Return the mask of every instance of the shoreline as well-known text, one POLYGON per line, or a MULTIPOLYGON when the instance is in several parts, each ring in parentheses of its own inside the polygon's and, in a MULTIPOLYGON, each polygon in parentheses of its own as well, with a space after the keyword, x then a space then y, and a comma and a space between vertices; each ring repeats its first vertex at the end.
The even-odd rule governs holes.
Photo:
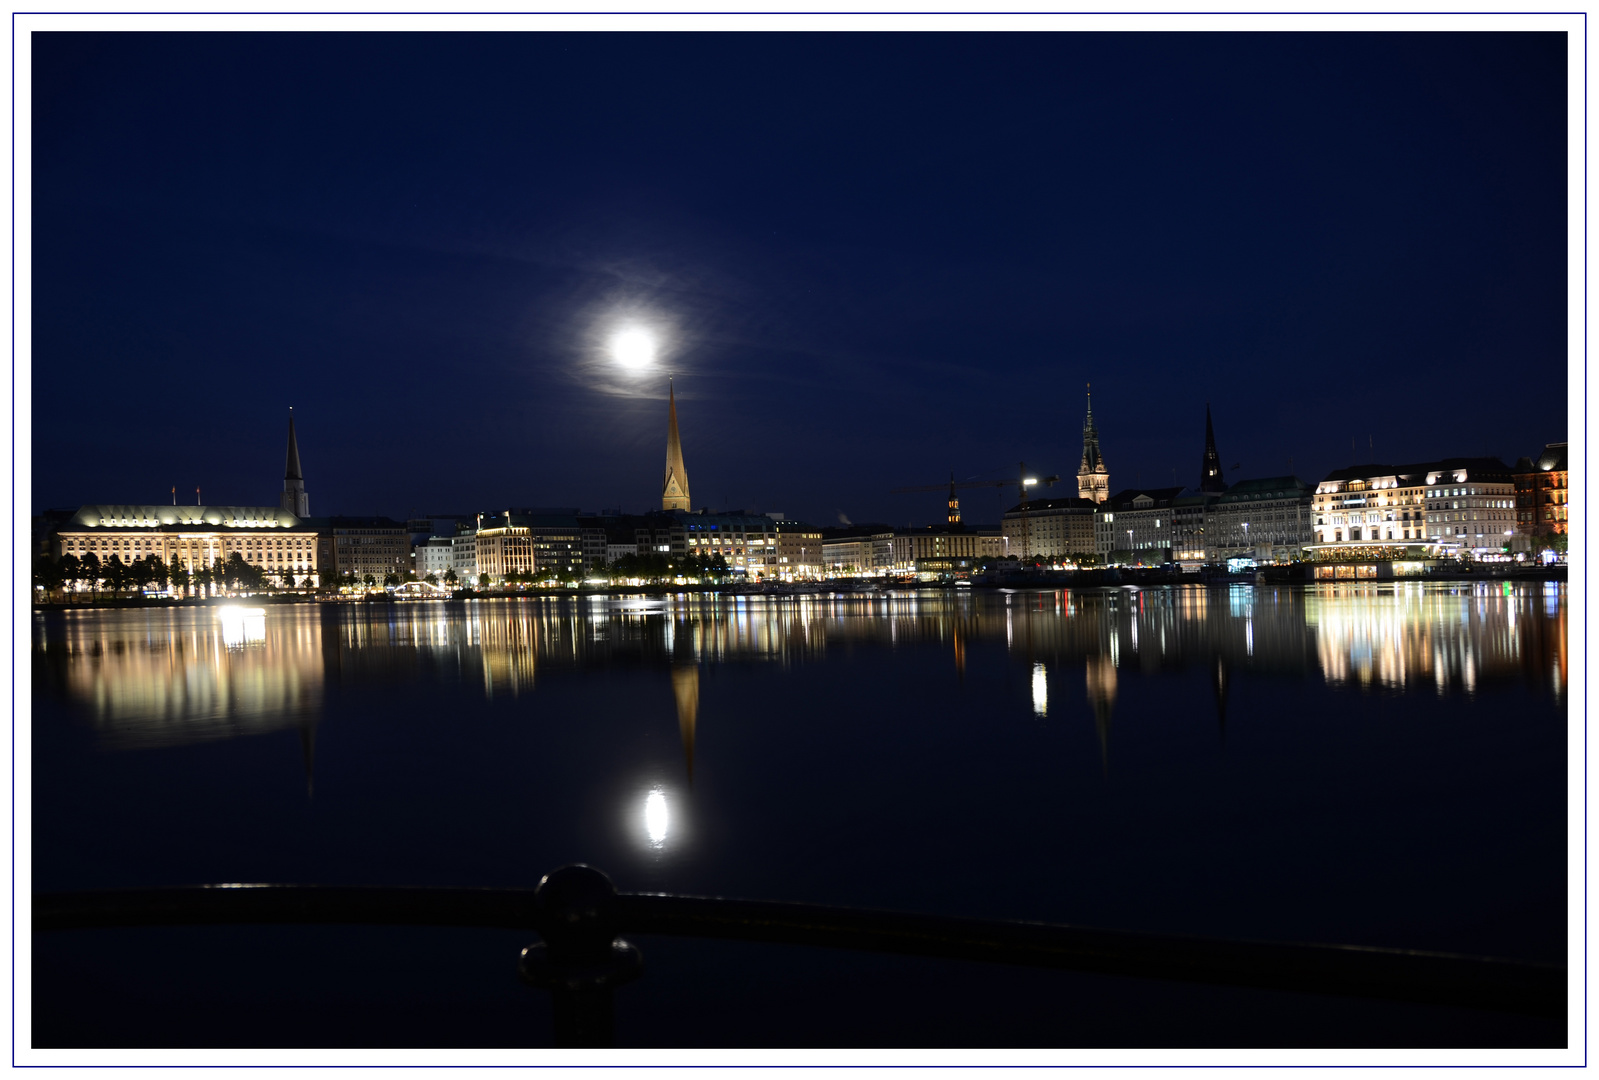
MULTIPOLYGON (((363 597, 262 595, 173 599, 154 597, 131 597, 31 604, 34 613, 57 611, 219 607, 246 603, 253 606, 324 605, 350 606, 533 599, 553 597, 672 596, 687 594, 791 598, 838 595, 868 595, 927 590, 954 591, 968 587, 951 582, 868 582, 854 581, 808 586, 694 586, 656 585, 459 594, 446 598, 398 599, 380 593, 363 597)), ((1301 574, 1215 575, 1174 574, 1162 571, 1068 571, 1010 576, 1003 580, 970 583, 971 590, 1080 589, 1198 585, 1218 587, 1314 587, 1324 585, 1393 585, 1401 583, 1438 584, 1522 582, 1567 582, 1567 567, 1557 566, 1503 573, 1437 573, 1408 578, 1315 581, 1301 574)))

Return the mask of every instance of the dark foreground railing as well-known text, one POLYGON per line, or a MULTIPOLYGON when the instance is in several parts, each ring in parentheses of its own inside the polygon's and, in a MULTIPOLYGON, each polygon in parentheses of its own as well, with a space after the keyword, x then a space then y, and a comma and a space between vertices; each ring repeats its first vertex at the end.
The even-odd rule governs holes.
POLYGON ((544 939, 522 950, 521 974, 528 983, 551 991, 557 1042, 565 1046, 605 1046, 613 1042, 613 988, 642 974, 642 954, 619 933, 663 934, 836 947, 1063 969, 1081 972, 1419 1002, 1562 1018, 1566 1007, 1566 968, 1468 956, 1375 948, 1224 940, 1099 930, 1052 924, 948 917, 788 903, 650 894, 618 894, 607 875, 581 864, 555 870, 531 890, 232 885, 35 895, 33 902, 34 930, 177 925, 268 923, 338 923, 528 929, 544 939))

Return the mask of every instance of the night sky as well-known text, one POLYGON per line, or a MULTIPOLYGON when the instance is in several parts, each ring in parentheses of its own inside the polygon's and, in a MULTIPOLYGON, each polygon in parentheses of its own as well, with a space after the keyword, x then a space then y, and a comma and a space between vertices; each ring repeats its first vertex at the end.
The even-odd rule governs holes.
MULTIPOLYGON (((1087 380, 1113 488, 1197 484, 1208 399, 1229 481, 1293 471, 1310 482, 1351 463, 1494 453, 1510 463, 1566 436, 1566 46, 1563 34, 1103 34, 55 33, 33 37, 33 508, 179 501, 274 505, 281 490, 287 410, 294 407, 312 514, 467 512, 514 506, 658 508, 665 449, 667 370, 673 370, 694 506, 786 512, 819 523, 940 521, 941 495, 889 495, 891 488, 946 479, 1060 473, 1074 496, 1087 380), (625 322, 648 323, 671 347, 653 375, 629 378, 605 353, 606 336, 625 322)), ((969 519, 998 522, 998 490, 969 493, 969 519)))

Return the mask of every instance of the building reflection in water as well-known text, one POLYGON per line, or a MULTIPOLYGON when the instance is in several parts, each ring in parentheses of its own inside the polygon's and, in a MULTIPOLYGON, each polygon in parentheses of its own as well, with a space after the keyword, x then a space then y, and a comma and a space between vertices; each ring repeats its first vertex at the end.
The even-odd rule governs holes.
POLYGON ((1106 748, 1118 681, 1127 671, 1153 676, 1198 665, 1211 677, 1219 725, 1225 726, 1230 684, 1240 673, 1324 679, 1329 686, 1471 694, 1488 682, 1520 679, 1563 698, 1567 678, 1565 585, 1543 583, 1432 585, 1402 583, 1295 587, 1185 587, 1005 593, 955 591, 817 596, 538 597, 504 602, 276 605, 260 611, 201 609, 55 612, 35 618, 34 647, 36 677, 82 706, 109 746, 160 745, 300 727, 308 768, 315 748, 314 727, 326 684, 416 680, 423 670, 480 686, 490 699, 531 694, 539 668, 584 669, 621 665, 656 667, 671 683, 688 772, 693 772, 701 664, 754 662, 792 668, 860 650, 952 649, 957 677, 978 649, 1027 665, 1034 713, 1048 714, 1048 673, 1083 664, 1102 749, 1106 748))
POLYGON ((1325 681, 1334 686, 1349 684, 1398 690, 1431 683, 1440 695, 1455 688, 1471 695, 1483 681, 1522 679, 1542 684, 1561 702, 1566 688, 1566 609, 1563 584, 1551 583, 1519 587, 1509 583, 1473 583, 1447 588, 1402 582, 1384 589, 1374 586, 1325 586, 1307 595, 1306 622, 1315 632, 1319 665, 1325 681), (1542 593, 1541 612, 1534 589, 1542 593))
POLYGON ((311 768, 315 726, 323 697, 325 668, 318 614, 313 608, 303 607, 276 612, 270 620, 261 609, 213 608, 72 612, 34 620, 35 681, 56 687, 81 705, 108 747, 125 748, 171 745, 300 728, 308 773, 311 768))
POLYGON ((1212 668, 1212 688, 1217 712, 1219 732, 1222 738, 1225 739, 1227 702, 1229 687, 1229 673, 1225 657, 1217 655, 1212 668))
POLYGON ((1087 697, 1093 709, 1095 727, 1100 747, 1103 770, 1108 774, 1108 747, 1111 721, 1115 706, 1117 691, 1117 668, 1113 659, 1107 655, 1087 657, 1086 672, 1087 697))
POLYGON ((694 749, 699 701, 699 670, 697 665, 676 666, 672 670, 672 683, 676 703, 679 731, 683 747, 688 781, 692 785, 694 768, 694 749))

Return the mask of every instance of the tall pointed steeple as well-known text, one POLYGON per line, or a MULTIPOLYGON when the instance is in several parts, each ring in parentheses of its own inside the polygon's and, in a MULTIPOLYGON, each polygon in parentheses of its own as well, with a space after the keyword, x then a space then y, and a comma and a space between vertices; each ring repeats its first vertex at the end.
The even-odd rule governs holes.
POLYGON ((662 510, 691 510, 690 493, 682 456, 675 402, 675 391, 669 382, 669 421, 667 455, 662 498, 662 510))
POLYGON ((1225 492, 1227 487, 1215 442, 1210 408, 1207 401, 1206 410, 1206 428, 1205 449, 1202 462, 1200 492, 1225 492))
POLYGON ((1078 474, 1079 497, 1102 503, 1108 499, 1108 472, 1101 456, 1097 431, 1092 414, 1091 383, 1088 389, 1088 406, 1083 431, 1083 453, 1078 474))
POLYGON ((280 497, 280 507, 298 517, 308 517, 308 499, 303 478, 292 411, 292 406, 290 411, 285 479, 283 492, 280 497))

